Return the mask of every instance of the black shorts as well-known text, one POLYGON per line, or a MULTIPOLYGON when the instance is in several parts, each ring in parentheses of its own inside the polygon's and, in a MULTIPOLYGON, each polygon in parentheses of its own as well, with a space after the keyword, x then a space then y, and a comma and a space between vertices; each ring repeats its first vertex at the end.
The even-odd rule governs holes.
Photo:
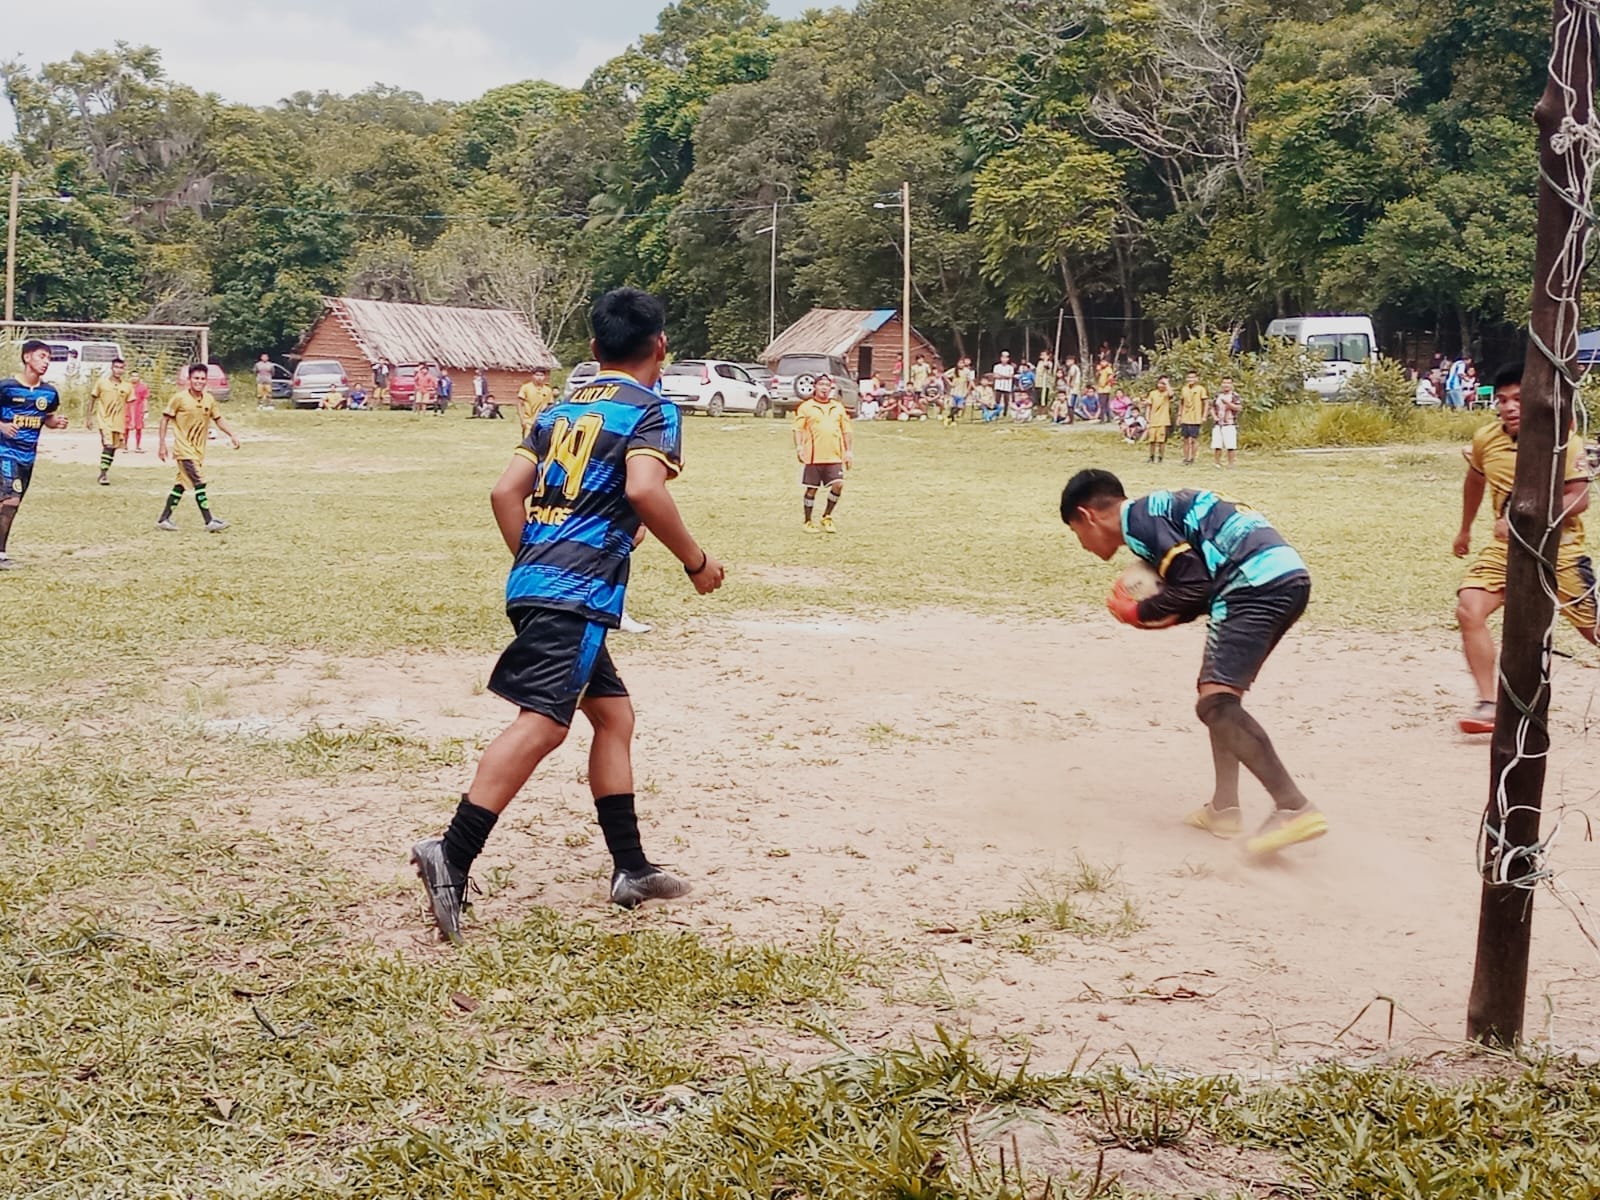
POLYGON ((568 727, 582 698, 626 697, 629 693, 617 673, 604 642, 608 627, 573 612, 533 607, 520 607, 507 611, 517 633, 495 664, 487 685, 489 690, 524 710, 541 714, 568 727))
POLYGON ((0 456, 0 499, 13 498, 20 502, 30 485, 33 463, 25 463, 6 457, 0 456))
POLYGON ((844 480, 844 467, 842 463, 804 465, 801 484, 806 487, 826 486, 844 480))
POLYGON ((1198 438, 1200 433, 1201 425, 1197 424, 1184 423, 1180 425, 1181 436, 1184 438, 1198 438))
POLYGON ((1199 684, 1215 683, 1248 691, 1267 658, 1308 607, 1311 580, 1302 576, 1258 588, 1232 592, 1213 601, 1199 684))

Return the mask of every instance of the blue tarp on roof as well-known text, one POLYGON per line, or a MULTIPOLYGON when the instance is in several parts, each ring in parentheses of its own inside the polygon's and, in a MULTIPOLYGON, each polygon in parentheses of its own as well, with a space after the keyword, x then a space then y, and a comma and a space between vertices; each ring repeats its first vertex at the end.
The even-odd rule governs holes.
POLYGON ((861 321, 861 329, 866 332, 875 332, 895 316, 898 310, 894 309, 880 309, 872 312, 861 321))

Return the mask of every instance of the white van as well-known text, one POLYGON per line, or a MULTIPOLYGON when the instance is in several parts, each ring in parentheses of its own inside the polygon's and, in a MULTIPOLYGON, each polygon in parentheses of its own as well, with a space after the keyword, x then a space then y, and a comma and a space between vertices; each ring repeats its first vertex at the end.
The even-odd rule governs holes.
POLYGON ((51 360, 44 376, 45 381, 59 386, 78 378, 86 380, 94 373, 108 375, 112 360, 124 357, 119 343, 112 341, 83 341, 50 338, 46 340, 51 352, 51 360))
POLYGON ((1349 378, 1378 357, 1375 329, 1370 316, 1345 314, 1308 316, 1272 320, 1267 327, 1267 336, 1285 339, 1303 347, 1321 361, 1321 366, 1307 379, 1306 387, 1326 400, 1336 399, 1349 378))

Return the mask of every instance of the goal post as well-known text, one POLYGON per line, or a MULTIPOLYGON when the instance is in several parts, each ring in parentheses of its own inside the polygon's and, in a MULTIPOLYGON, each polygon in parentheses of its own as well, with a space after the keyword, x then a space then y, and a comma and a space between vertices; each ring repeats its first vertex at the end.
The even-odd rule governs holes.
POLYGON ((108 372, 111 358, 121 354, 130 372, 139 372, 154 393, 164 395, 174 384, 181 369, 190 363, 210 361, 209 325, 176 325, 140 323, 13 321, 0 321, 0 375, 13 375, 20 366, 21 345, 32 338, 50 343, 53 357, 46 378, 57 387, 70 412, 81 414, 94 377, 108 372))

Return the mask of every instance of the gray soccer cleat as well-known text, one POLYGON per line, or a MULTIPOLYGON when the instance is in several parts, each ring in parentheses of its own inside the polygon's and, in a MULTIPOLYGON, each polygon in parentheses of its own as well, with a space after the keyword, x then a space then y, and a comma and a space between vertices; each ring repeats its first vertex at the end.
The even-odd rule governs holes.
POLYGON ((22 564, 16 560, 12 559, 6 555, 0 554, 0 570, 16 570, 22 568, 22 564))
POLYGON ((645 901, 654 899, 667 900, 679 898, 692 892, 692 884, 654 866, 648 866, 640 870, 628 871, 616 870, 611 878, 610 901, 626 909, 633 909, 645 901))
POLYGON ((168 518, 161 518, 156 524, 156 528, 166 531, 177 531, 178 527, 172 519, 168 518))
POLYGON ((229 523, 219 518, 212 517, 203 528, 210 532, 218 532, 229 528, 229 523))
POLYGON ((461 920, 469 874, 456 868, 445 857, 443 837, 432 837, 416 843, 412 848, 410 858, 426 888, 432 912, 441 934, 449 941, 458 944, 462 941, 461 920))

